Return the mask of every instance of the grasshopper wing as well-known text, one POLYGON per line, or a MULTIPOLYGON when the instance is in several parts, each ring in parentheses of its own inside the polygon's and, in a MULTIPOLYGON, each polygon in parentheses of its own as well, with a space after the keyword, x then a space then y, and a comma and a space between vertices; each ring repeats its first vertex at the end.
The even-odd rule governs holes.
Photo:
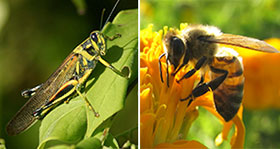
POLYGON ((28 128, 32 126, 37 119, 32 115, 35 110, 39 108, 49 100, 52 95, 56 93, 56 92, 59 88, 61 86, 70 79, 73 75, 75 71, 77 61, 79 60, 79 55, 77 54, 71 53, 64 61, 59 67, 48 79, 41 87, 25 104, 16 114, 11 120, 8 124, 6 128, 8 135, 16 135, 20 133, 28 128))

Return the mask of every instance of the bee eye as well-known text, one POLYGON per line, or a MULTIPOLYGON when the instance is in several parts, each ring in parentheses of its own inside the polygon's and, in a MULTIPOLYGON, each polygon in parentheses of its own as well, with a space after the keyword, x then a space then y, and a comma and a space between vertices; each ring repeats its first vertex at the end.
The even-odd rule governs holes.
POLYGON ((95 42, 97 43, 98 42, 98 38, 96 33, 92 33, 91 35, 91 39, 95 42))
POLYGON ((175 36, 173 38, 172 36, 169 43, 168 56, 170 58, 168 58, 171 64, 174 65, 174 66, 176 69, 179 64, 180 60, 183 57, 185 49, 185 45, 182 39, 179 38, 175 36))
POLYGON ((174 56, 179 58, 180 57, 182 56, 184 52, 185 46, 183 42, 180 38, 176 37, 173 37, 170 42, 170 47, 173 51, 174 56))

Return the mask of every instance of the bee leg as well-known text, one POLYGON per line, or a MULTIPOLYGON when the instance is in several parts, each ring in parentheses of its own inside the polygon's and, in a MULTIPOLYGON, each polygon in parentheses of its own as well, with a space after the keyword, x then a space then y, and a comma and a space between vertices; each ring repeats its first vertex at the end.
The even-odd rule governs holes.
POLYGON ((188 106, 191 102, 192 102, 194 98, 198 97, 205 94, 206 93, 211 90, 214 91, 217 87, 218 89, 219 85, 223 83, 223 82, 226 78, 228 74, 228 71, 220 69, 215 68, 211 66, 210 68, 212 72, 219 73, 220 73, 224 74, 207 83, 203 83, 197 86, 192 92, 189 96, 183 99, 180 100, 183 101, 190 99, 188 106))
POLYGON ((163 57, 164 55, 165 57, 166 53, 163 53, 163 55, 162 53, 158 59, 159 63, 159 68, 161 81, 163 84, 164 82, 162 74, 162 68, 161 61, 160 61, 163 57))
POLYGON ((29 98, 34 95, 39 88, 42 88, 40 87, 44 84, 39 84, 41 85, 38 85, 30 89, 27 89, 21 92, 21 96, 23 96, 25 98, 29 98))
MULTIPOLYGON (((182 101, 186 101, 184 100, 190 99, 187 106, 189 106, 191 104, 195 97, 191 94, 192 95, 190 95, 186 98, 180 100, 182 101)), ((196 86, 195 89, 199 86, 203 84, 204 80, 204 76, 201 76, 200 81, 196 86)))
MULTIPOLYGON (((191 94, 192 95, 190 95, 186 98, 180 100, 182 101, 186 101, 184 100, 190 99, 187 106, 189 106, 191 104, 195 97, 191 94)), ((199 86, 203 84, 204 80, 204 76, 201 76, 200 82, 196 85, 195 89, 199 86)))
POLYGON ((199 59, 195 66, 196 67, 192 69, 185 74, 181 79, 177 80, 178 83, 184 79, 187 78, 191 77, 193 74, 203 66, 203 63, 204 65, 207 59, 204 55, 203 57, 199 59))
POLYGON ((197 84, 199 85, 203 83, 204 81, 204 76, 201 76, 200 82, 197 84))
POLYGON ((166 77, 167 87, 169 87, 169 71, 168 67, 169 69, 168 57, 166 60, 167 67, 166 68, 166 77))
POLYGON ((186 65, 187 64, 183 64, 179 66, 175 71, 175 72, 174 72, 170 75, 174 76, 178 73, 177 72, 180 72, 178 71, 186 65))
POLYGON ((210 66, 211 71, 215 73, 217 73, 224 74, 216 78, 208 83, 211 88, 212 92, 213 91, 217 88, 219 87, 219 85, 223 83, 226 78, 228 74, 228 71, 226 70, 216 68, 212 66, 210 66))
MULTIPOLYGON (((161 61, 160 61, 164 55, 165 57, 166 55, 166 53, 162 53, 164 54, 161 54, 158 60, 159 60, 159 68, 161 81, 164 83, 163 77, 162 74, 162 68, 161 61)), ((167 85, 169 88, 169 73, 168 69, 169 65, 168 62, 168 58, 166 58, 166 65, 167 63, 166 72, 166 79, 167 85)))
POLYGON ((209 91, 211 90, 209 88, 211 87, 207 84, 209 83, 202 83, 202 84, 196 87, 189 96, 183 99, 179 99, 182 101, 185 101, 186 100, 195 98, 200 96, 204 94, 209 91))

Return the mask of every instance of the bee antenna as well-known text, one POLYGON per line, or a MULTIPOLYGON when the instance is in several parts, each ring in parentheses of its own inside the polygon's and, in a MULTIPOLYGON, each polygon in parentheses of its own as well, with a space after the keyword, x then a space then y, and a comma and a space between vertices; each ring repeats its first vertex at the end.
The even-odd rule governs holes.
MULTIPOLYGON (((105 23, 101 30, 102 30, 105 25, 106 25, 110 18, 113 12, 118 4, 120 0, 117 0, 117 1, 111 11, 106 21, 105 22, 105 23)), ((105 12, 104 8, 103 11, 104 12, 105 12)), ((102 19, 103 21, 103 17, 102 15, 102 19)))

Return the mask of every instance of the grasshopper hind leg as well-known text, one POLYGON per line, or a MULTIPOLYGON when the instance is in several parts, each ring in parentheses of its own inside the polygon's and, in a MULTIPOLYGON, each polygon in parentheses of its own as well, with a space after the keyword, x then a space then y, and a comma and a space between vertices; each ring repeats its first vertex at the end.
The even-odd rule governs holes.
POLYGON ((75 90, 77 83, 77 81, 75 80, 70 80, 60 87, 56 93, 48 100, 47 101, 43 106, 37 109, 33 112, 33 116, 38 118, 40 119, 42 118, 50 112, 51 110, 52 109, 63 102, 69 100, 69 99, 75 90))
POLYGON ((79 87, 80 85, 78 81, 79 80, 74 79, 65 83, 50 99, 44 105, 33 112, 33 116, 39 118, 37 119, 41 119, 45 117, 52 109, 61 104, 64 102, 66 102, 66 103, 70 101, 74 95, 75 92, 77 92, 79 96, 81 96, 84 100, 89 108, 93 111, 96 117, 99 117, 99 115, 95 110, 86 97, 79 91, 79 87))

